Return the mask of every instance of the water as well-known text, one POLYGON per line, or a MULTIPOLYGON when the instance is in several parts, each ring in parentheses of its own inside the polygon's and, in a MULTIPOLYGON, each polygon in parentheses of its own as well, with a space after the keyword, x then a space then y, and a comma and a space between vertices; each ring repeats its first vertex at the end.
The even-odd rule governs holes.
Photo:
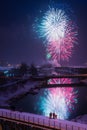
MULTIPOLYGON (((29 94, 23 98, 19 100, 14 104, 16 108, 16 110, 21 111, 23 111, 36 114, 43 114, 39 111, 37 110, 39 109, 36 109, 37 104, 41 95, 42 95, 44 90, 40 90, 40 92, 36 95, 31 95, 29 94)), ((78 91, 78 95, 77 99, 78 97, 78 102, 76 106, 75 105, 75 110, 73 110, 72 115, 71 113, 70 120, 71 118, 75 118, 75 117, 80 115, 87 114, 87 88, 85 87, 79 87, 75 89, 79 90, 78 91)))

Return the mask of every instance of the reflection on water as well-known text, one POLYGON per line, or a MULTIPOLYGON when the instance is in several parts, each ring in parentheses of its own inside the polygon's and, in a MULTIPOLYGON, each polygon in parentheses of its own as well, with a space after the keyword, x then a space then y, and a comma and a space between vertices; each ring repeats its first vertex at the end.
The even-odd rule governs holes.
MULTIPOLYGON (((36 95, 30 95, 30 94, 20 100, 15 103, 16 110, 28 112, 38 114, 43 114, 37 109, 37 105, 40 97, 44 94, 44 90, 40 90, 40 92, 36 95)), ((78 90, 78 101, 77 106, 74 107, 77 108, 72 111, 74 112, 71 112, 71 116, 68 118, 72 119, 70 118, 75 118, 76 116, 86 114, 87 112, 87 87, 81 86, 83 87, 78 87, 74 89, 78 90)))

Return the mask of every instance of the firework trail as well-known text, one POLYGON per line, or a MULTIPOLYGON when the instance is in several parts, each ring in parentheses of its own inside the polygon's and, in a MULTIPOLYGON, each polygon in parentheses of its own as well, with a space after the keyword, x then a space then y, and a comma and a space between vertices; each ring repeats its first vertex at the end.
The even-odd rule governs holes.
MULTIPOLYGON (((77 41, 77 30, 75 24, 71 20, 66 14, 64 10, 60 9, 58 9, 50 8, 44 15, 42 19, 39 23, 35 29, 36 29, 36 31, 39 35, 39 37, 44 39, 46 47, 47 55, 47 59, 54 61, 54 65, 60 64, 60 60, 69 60, 70 56, 71 57, 73 46, 74 48, 74 43, 78 42, 77 41)), ((44 95, 45 96, 40 97, 40 101, 39 107, 41 111, 42 111, 44 115, 49 115, 50 112, 55 112, 58 116, 61 119, 65 119, 69 117, 69 110, 70 112, 73 108, 74 110, 74 104, 77 103, 77 91, 73 91, 75 90, 71 87, 65 88, 61 87, 63 88, 53 88, 45 90, 44 95)), ((49 84, 54 84, 67 83, 71 83, 71 79, 67 79, 63 78, 65 79, 53 79, 49 81, 49 84)))

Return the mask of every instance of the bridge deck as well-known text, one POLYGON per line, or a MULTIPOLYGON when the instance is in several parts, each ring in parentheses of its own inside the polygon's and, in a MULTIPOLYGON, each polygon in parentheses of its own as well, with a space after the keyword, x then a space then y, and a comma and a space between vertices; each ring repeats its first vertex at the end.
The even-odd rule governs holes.
POLYGON ((87 74, 57 74, 59 75, 55 75, 41 76, 35 76, 33 77, 32 75, 31 79, 39 81, 38 80, 40 81, 47 80, 55 78, 87 78, 87 74))
POLYGON ((31 114, 23 112, 13 111, 4 109, 0 109, 0 119, 2 120, 19 123, 21 124, 28 125, 32 126, 32 125, 37 127, 40 128, 47 130, 87 130, 87 126, 86 124, 82 124, 74 122, 72 122, 64 120, 54 119, 49 119, 48 117, 32 114, 31 114))

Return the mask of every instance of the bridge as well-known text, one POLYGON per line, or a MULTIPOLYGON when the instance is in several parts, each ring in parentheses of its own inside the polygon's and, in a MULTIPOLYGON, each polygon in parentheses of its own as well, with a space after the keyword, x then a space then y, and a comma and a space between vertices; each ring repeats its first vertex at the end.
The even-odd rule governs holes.
POLYGON ((87 124, 82 124, 70 121, 57 119, 50 119, 49 117, 38 115, 28 113, 24 112, 13 111, 11 110, 4 109, 0 109, 0 130, 87 130, 87 124))
MULTIPOLYGON (((2 85, 0 85, 0 106, 3 107, 8 106, 8 107, 14 102, 22 98, 26 95, 29 94, 34 94, 32 95, 38 94, 41 89, 49 88, 62 87, 85 87, 83 86, 87 87, 87 77, 86 68, 80 69, 83 70, 81 71, 86 73, 82 73, 81 74, 79 69, 79 73, 77 73, 78 68, 62 67, 55 67, 57 68, 53 68, 49 69, 51 68, 44 69, 44 68, 39 70, 37 75, 28 75, 20 77, 7 77, 7 80, 11 82, 8 82, 2 85), (62 83, 50 84, 49 81, 51 79, 59 79, 61 80, 62 78, 66 78, 71 80, 71 83, 65 82, 67 83, 62 83), (8 79, 11 78, 11 80, 8 79), (85 79, 85 83, 84 81, 85 79)), ((0 78, 2 78, 1 75, 0 78)))
POLYGON ((87 78, 87 74, 65 74, 51 75, 51 74, 47 76, 37 76, 39 75, 35 76, 32 76, 31 79, 36 80, 40 80, 41 81, 42 80, 46 80, 58 78, 87 78))
POLYGON ((75 87, 84 87, 82 86, 87 87, 87 74, 66 74, 52 75, 51 74, 47 76, 33 76, 32 75, 31 80, 36 81, 43 81, 41 82, 42 84, 37 86, 36 88, 38 89, 47 88, 62 87, 72 87, 70 86, 75 87), (60 83, 62 82, 54 84, 50 84, 48 81, 51 79, 59 79, 59 80, 63 78, 73 79, 77 80, 73 82, 72 80, 71 83, 60 83))
POLYGON ((54 75, 52 74, 40 76, 39 74, 35 76, 31 76, 23 77, 19 78, 15 81, 10 82, 0 86, 0 106, 2 106, 2 107, 11 105, 11 104, 19 99, 23 98, 25 95, 30 94, 34 94, 32 95, 38 94, 41 89, 49 88, 62 87, 83 87, 83 86, 87 87, 87 81, 85 82, 82 81, 86 79, 87 79, 87 74, 60 74, 54 75), (59 79, 66 78, 71 79, 75 79, 75 82, 72 81, 71 83, 61 83, 53 84, 49 84, 49 79, 56 79, 54 78, 59 79))

